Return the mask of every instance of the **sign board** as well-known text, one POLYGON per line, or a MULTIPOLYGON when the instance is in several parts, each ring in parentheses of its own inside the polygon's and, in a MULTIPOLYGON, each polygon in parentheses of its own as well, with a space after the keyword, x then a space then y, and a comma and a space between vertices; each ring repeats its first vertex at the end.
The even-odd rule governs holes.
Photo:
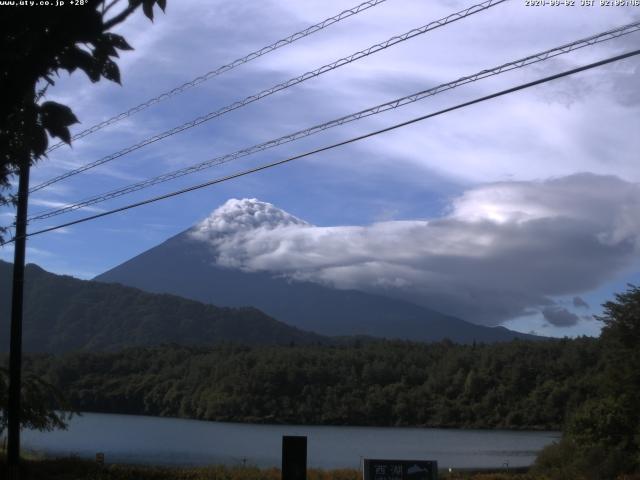
POLYGON ((396 460, 374 459, 363 459, 363 480, 437 480, 437 476, 438 470, 437 465, 437 461, 417 460, 396 460))
POLYGON ((104 465, 104 453, 98 452, 100 453, 96 453, 96 463, 100 465, 104 465))

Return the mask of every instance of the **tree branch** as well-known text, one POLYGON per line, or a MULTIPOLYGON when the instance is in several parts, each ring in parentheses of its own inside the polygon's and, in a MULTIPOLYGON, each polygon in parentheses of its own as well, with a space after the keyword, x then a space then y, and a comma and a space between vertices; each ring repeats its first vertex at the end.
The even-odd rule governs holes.
POLYGON ((110 29, 114 26, 118 24, 123 22, 129 16, 138 8, 140 4, 136 4, 134 5, 130 5, 120 13, 108 21, 104 23, 103 27, 103 31, 106 31, 110 29))
POLYGON ((120 0, 112 0, 109 4, 105 6, 106 2, 106 0, 103 4, 103 8, 102 13, 104 19, 104 15, 114 6, 118 3, 119 3, 120 0))

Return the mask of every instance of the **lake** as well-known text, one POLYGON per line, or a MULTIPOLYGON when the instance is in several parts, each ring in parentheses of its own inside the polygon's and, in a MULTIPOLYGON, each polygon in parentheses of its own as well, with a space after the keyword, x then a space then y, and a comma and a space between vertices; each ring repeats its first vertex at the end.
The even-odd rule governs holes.
POLYGON ((243 464, 268 467, 281 465, 281 444, 283 435, 306 435, 308 439, 308 466, 319 468, 358 468, 362 458, 426 459, 438 461, 440 468, 483 468, 527 466, 533 462, 538 451, 559 438, 559 432, 484 430, 456 430, 452 429, 304 426, 240 424, 128 415, 86 413, 72 419, 67 431, 43 432, 23 431, 22 438, 24 448, 60 455, 72 455, 94 458, 96 452, 104 452, 106 463, 141 463, 171 465, 243 464))

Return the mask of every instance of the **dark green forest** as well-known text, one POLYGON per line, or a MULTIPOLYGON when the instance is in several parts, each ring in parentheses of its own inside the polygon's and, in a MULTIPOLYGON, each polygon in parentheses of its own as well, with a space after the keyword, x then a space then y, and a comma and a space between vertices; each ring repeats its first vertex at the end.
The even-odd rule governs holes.
MULTIPOLYGON (((23 345, 25 352, 44 352, 59 353, 77 350, 102 351, 117 350, 126 347, 163 344, 169 341, 187 345, 208 345, 226 341, 254 344, 276 344, 329 342, 328 338, 297 329, 275 319, 254 308, 223 308, 204 304, 173 295, 149 293, 123 285, 84 281, 68 276, 54 275, 31 263, 26 269, 23 345)), ((0 331, 9 332, 11 278, 12 264, 0 261, 0 331)), ((0 336, 0 352, 8 350, 8 336, 0 336)))
POLYGON ((346 346, 294 346, 282 347, 225 345, 205 348, 174 346, 128 349, 118 353, 78 353, 59 356, 30 356, 25 367, 50 381, 61 390, 68 393, 71 404, 81 411, 158 415, 221 421, 349 425, 386 425, 455 427, 560 429, 568 414, 591 395, 600 357, 599 344, 593 339, 583 339, 540 342, 517 341, 490 345, 456 345, 446 341, 429 345, 384 341, 346 346))

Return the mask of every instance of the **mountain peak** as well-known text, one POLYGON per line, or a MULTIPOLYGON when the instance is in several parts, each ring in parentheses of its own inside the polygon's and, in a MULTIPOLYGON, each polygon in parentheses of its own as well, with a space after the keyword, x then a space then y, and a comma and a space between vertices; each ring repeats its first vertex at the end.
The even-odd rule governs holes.
POLYGON ((190 231, 191 236, 197 239, 204 240, 218 238, 222 235, 227 235, 257 229, 271 229, 289 226, 306 226, 310 224, 276 207, 270 203, 261 201, 255 198, 234 199, 229 200, 215 210, 206 218, 193 227, 190 231))

